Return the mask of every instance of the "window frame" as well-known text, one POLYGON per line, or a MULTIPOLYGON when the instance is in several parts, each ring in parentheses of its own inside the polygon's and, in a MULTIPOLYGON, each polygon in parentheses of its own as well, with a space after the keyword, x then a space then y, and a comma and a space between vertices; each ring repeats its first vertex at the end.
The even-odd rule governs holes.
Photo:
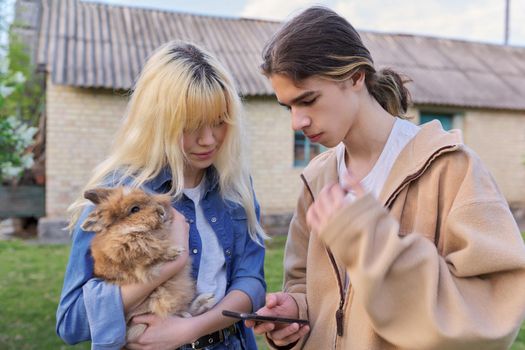
POLYGON ((300 167, 306 167, 313 158, 311 156, 311 147, 319 147, 319 154, 329 149, 318 143, 314 143, 309 140, 302 131, 294 131, 293 155, 293 166, 297 168, 300 167), (304 149, 304 160, 300 160, 296 159, 296 146, 298 142, 302 142, 304 149), (303 137, 303 140, 297 141, 297 136, 303 137))

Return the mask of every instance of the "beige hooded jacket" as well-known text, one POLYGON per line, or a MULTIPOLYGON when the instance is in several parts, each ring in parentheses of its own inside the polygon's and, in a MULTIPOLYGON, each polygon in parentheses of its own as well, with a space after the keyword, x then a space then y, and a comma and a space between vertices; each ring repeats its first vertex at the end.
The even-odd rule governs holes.
POLYGON ((516 336, 525 314, 525 247, 519 231, 506 202, 489 173, 475 154, 462 144, 460 132, 444 132, 438 122, 427 123, 404 149, 397 159, 378 200, 368 195, 344 206, 318 235, 310 233, 305 217, 310 204, 324 186, 337 181, 336 158, 334 149, 317 156, 305 170, 302 177, 305 183, 291 224, 285 252, 285 291, 291 293, 299 306, 300 317, 310 319, 311 333, 295 345, 293 349, 346 349, 350 350, 401 349, 483 350, 508 348, 516 336), (347 292, 343 291, 346 271, 350 281, 347 292))

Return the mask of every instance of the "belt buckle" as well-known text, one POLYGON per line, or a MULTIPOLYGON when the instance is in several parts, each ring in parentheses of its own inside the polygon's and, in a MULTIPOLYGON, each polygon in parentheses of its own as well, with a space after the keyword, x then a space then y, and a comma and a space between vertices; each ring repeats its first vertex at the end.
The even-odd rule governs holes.
MULTIPOLYGON (((202 338, 200 338, 194 342, 191 343, 191 349, 196 350, 201 349, 205 347, 210 345, 214 345, 215 344, 212 340, 212 343, 208 344, 201 344, 201 342, 202 338)), ((224 330, 220 330, 218 331, 219 335, 219 342, 217 343, 222 343, 225 339, 224 330)), ((213 339, 213 332, 208 339, 208 340, 213 339)))
POLYGON ((196 341, 191 343, 191 349, 201 349, 197 347, 199 345, 199 341, 198 340, 196 341))

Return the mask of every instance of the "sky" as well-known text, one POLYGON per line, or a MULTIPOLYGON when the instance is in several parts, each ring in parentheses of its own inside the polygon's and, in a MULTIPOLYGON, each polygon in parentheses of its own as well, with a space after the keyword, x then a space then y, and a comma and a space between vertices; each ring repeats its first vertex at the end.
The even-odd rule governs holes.
MULTIPOLYGON (((333 9, 346 18, 359 30, 394 33, 411 34, 502 44, 504 40, 505 6, 506 0, 385 0, 227 0, 222 1, 212 0, 85 0, 120 5, 160 9, 215 16, 257 18, 283 21, 309 5, 320 4, 333 9)), ((525 0, 508 0, 510 4, 510 17, 509 44, 525 47, 525 0)), ((8 4, 15 0, 6 0, 8 4)))
MULTIPOLYGON (((301 0, 228 0, 222 1, 208 0, 95 0, 99 2, 162 9, 217 16, 258 18, 282 21, 310 5, 319 4, 332 8, 347 19, 359 30, 422 35, 495 43, 500 44, 504 42, 505 0, 385 0, 323 0, 319 1, 301 0)), ((525 47, 525 0, 508 0, 510 4, 510 19, 509 44, 525 47)))

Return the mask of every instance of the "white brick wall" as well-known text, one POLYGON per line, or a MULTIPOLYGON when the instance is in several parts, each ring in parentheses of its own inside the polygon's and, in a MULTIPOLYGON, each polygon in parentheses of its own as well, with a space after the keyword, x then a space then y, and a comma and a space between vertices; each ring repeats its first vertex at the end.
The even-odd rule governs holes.
POLYGON ((294 133, 291 128, 291 122, 290 113, 278 104, 275 98, 252 98, 245 102, 245 110, 248 122, 250 155, 253 181, 257 197, 265 214, 271 214, 284 211, 289 213, 294 209, 302 183, 300 176, 302 168, 297 168, 293 166, 294 133))
MULTIPOLYGON (((47 87, 47 128, 46 171, 47 180, 46 195, 46 211, 48 217, 64 217, 66 209, 79 193, 96 165, 105 158, 118 125, 125 109, 127 98, 107 90, 81 89, 54 85, 49 81, 47 87)), ((245 102, 249 142, 249 152, 255 189, 264 214, 291 212, 294 208, 301 185, 300 174, 302 169, 293 167, 293 134, 289 112, 277 104, 274 98, 248 98, 245 102)), ((466 143, 477 152, 493 174, 510 203, 525 203, 525 165, 522 164, 525 156, 525 112, 481 111, 467 110, 464 114, 462 126, 466 143)), ((418 109, 411 109, 408 114, 414 117, 412 122, 418 123, 418 109)))
POLYGON ((493 175, 506 198, 512 204, 520 204, 525 206, 525 112, 472 110, 466 112, 463 120, 464 140, 480 157, 493 175))
POLYGON ((113 135, 122 116, 125 108, 126 98, 117 96, 108 90, 92 90, 53 85, 49 79, 47 86, 46 106, 47 110, 46 167, 46 211, 48 217, 64 217, 67 208, 78 195, 90 176, 92 170, 107 154, 113 135))

